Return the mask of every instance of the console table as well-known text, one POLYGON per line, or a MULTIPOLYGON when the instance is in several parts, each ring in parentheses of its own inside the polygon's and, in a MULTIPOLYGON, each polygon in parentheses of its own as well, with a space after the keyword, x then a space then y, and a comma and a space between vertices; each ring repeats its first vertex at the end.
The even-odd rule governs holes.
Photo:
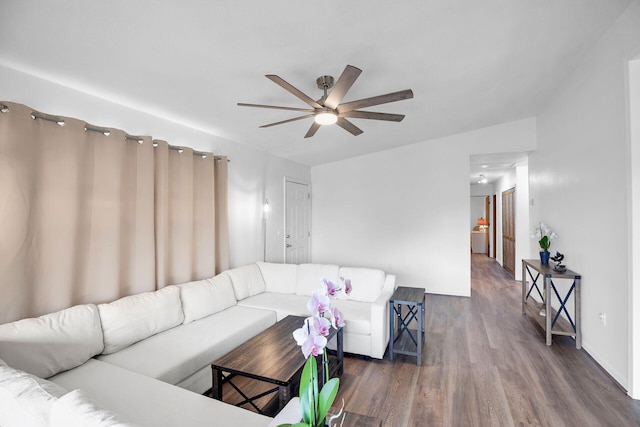
POLYGON ((424 333, 425 288, 397 287, 389 302, 389 312, 390 328, 389 349, 390 361, 393 361, 394 353, 409 355, 417 356, 417 365, 421 367, 422 355, 422 340, 424 333), (409 339, 405 340, 405 344, 409 344, 396 347, 396 343, 400 338, 406 331, 409 339), (415 318, 417 325, 416 337, 414 337, 409 327, 410 322, 415 318), (415 346, 415 351, 409 349, 411 340, 415 346), (406 306, 407 313, 403 315, 402 310, 402 306, 406 306), (397 317, 397 335, 394 323, 397 317))
POLYGON ((548 265, 542 264, 539 260, 527 259, 522 259, 522 314, 529 312, 545 331, 547 345, 552 345, 552 335, 562 335, 575 337, 576 348, 581 349, 581 331, 580 327, 581 317, 580 287, 581 277, 578 273, 568 270, 558 272, 548 265), (567 293, 562 297, 553 279, 567 279, 573 281, 567 293), (567 309, 567 303, 572 293, 574 297, 574 319, 567 309), (542 300, 541 304, 530 297, 534 288, 542 300), (560 304, 557 310, 552 307, 553 295, 560 304), (527 285, 527 275, 532 279, 531 286, 527 285), (542 277, 542 291, 540 290, 538 280, 542 277), (566 314, 566 318, 561 316, 562 311, 566 314))

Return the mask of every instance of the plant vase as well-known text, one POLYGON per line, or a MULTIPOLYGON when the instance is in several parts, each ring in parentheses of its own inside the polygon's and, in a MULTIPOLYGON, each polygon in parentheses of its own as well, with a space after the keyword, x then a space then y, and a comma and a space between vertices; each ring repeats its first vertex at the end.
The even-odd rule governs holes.
POLYGON ((546 251, 540 251, 540 256, 541 264, 546 265, 548 265, 550 256, 550 252, 546 251))

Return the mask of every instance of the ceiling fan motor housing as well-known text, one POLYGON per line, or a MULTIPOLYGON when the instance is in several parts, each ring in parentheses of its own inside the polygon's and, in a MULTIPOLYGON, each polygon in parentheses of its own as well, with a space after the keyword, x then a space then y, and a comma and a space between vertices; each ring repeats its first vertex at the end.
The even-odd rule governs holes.
POLYGON ((334 84, 334 77, 329 75, 325 75, 317 78, 316 81, 318 88, 324 90, 332 88, 334 84))

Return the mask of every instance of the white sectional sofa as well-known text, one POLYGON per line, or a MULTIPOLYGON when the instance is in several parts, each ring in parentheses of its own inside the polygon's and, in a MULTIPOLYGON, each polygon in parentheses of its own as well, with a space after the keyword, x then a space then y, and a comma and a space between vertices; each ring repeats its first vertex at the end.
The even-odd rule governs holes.
POLYGON ((289 314, 307 315, 305 307, 310 295, 326 278, 338 282, 341 276, 352 280, 353 291, 349 298, 332 301, 345 316, 344 351, 377 358, 383 357, 388 339, 388 302, 395 288, 395 277, 378 270, 312 264, 294 265, 258 263, 229 270, 210 279, 169 286, 157 291, 134 295, 104 304, 83 304, 43 316, 0 325, 0 426, 93 425, 118 426, 132 425, 167 426, 265 426, 282 422, 202 396, 211 386, 211 362, 289 314))

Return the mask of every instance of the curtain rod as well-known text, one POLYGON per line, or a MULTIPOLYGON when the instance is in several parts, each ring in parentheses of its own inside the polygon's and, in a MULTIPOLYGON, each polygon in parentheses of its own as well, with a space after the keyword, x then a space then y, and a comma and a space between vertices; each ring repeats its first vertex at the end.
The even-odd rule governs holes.
MULTIPOLYGON (((62 127, 65 124, 64 119, 56 116, 46 114, 33 110, 32 109, 31 116, 33 120, 38 119, 54 122, 62 127)), ((108 137, 111 133, 110 129, 96 126, 86 123, 85 122, 84 130, 98 132, 103 134, 108 137)), ((137 142, 139 144, 143 144, 143 137, 125 134, 125 140, 129 140, 137 142)), ((204 159, 208 156, 208 153, 196 150, 192 150, 193 154, 204 159)), ((4 104, 0 104, 0 113, 6 113, 10 111, 8 106, 4 104)), ((182 153, 184 149, 178 146, 168 145, 168 148, 182 153)), ((218 161, 223 159, 223 157, 214 155, 214 160, 218 161)), ((153 142, 154 147, 158 146, 157 142, 153 142)), ((226 162, 232 162, 228 157, 226 162)))
MULTIPOLYGON (((194 150, 192 150, 193 155, 198 156, 204 159, 208 156, 208 153, 200 151, 194 150)), ((177 153, 181 153, 184 151, 183 147, 178 146, 174 146, 169 144, 168 147, 170 149, 179 152, 177 153)), ((215 156, 214 154, 213 158, 218 161, 223 159, 221 156, 215 156)), ((156 143, 154 143, 154 147, 156 147, 159 145, 156 143)), ((230 162, 230 159, 227 159, 227 162, 230 162)))
MULTIPOLYGON (((62 118, 42 113, 36 111, 32 111, 31 114, 31 118, 34 120, 39 118, 40 119, 54 122, 60 126, 64 126, 65 122, 62 118)), ((7 106, 7 110, 8 112, 8 108, 7 106)))
POLYGON ((131 140, 136 142, 139 144, 143 144, 143 138, 139 136, 135 136, 127 134, 125 134, 125 140, 131 140))
POLYGON ((87 131, 92 131, 96 132, 101 133, 106 136, 110 136, 111 132, 108 128, 103 128, 95 126, 89 124, 85 124, 84 130, 87 131))

